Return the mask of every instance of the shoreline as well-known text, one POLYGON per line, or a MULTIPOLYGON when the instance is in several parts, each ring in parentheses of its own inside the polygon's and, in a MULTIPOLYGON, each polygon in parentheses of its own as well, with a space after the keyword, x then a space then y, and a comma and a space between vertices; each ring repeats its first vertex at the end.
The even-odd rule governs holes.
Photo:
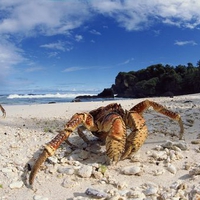
POLYGON ((61 200, 65 199, 69 200, 88 199, 92 199, 84 192, 89 188, 95 189, 100 193, 106 193, 110 198, 135 199, 134 195, 138 194, 139 198, 153 198, 157 197, 165 199, 188 198, 190 194, 194 198, 200 198, 200 185, 199 178, 200 174, 192 175, 192 170, 200 170, 199 164, 200 144, 193 144, 192 141, 199 141, 200 101, 200 94, 176 96, 174 98, 162 97, 107 101, 83 102, 72 102, 49 104, 19 105, 3 105, 7 113, 6 119, 0 119, 0 131, 1 135, 0 144, 0 191, 1 195, 0 200, 23 199, 36 199, 49 200, 54 199, 61 200), (116 166, 106 166, 106 174, 99 173, 99 166, 104 165, 105 161, 105 146, 101 143, 91 134, 87 133, 88 139, 94 141, 91 146, 87 146, 76 133, 71 134, 69 140, 80 148, 74 150, 69 146, 64 144, 57 150, 55 155, 45 163, 43 168, 38 173, 33 186, 33 190, 27 188, 23 179, 26 164, 34 161, 43 146, 52 139, 71 117, 74 113, 89 111, 113 102, 121 104, 123 108, 128 110, 135 105, 145 99, 153 100, 180 114, 183 120, 185 129, 184 140, 179 141, 175 135, 179 135, 179 127, 177 123, 158 113, 151 109, 144 113, 144 117, 149 131, 149 135, 145 143, 137 153, 130 159, 118 162, 116 166), (178 143, 186 146, 187 150, 175 147, 162 147, 167 141, 171 141, 173 144, 178 143), (92 169, 90 177, 83 177, 78 171, 85 166, 87 171, 92 169), (127 166, 135 170, 139 170, 138 174, 124 174, 123 170, 127 170, 127 166))

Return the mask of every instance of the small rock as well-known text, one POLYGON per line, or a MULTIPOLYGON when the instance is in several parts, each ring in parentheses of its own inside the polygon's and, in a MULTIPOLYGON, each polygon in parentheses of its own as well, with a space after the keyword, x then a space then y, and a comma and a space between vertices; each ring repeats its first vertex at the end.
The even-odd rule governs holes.
POLYGON ((191 175, 200 175, 200 165, 198 166, 197 166, 190 170, 189 173, 191 175))
POLYGON ((23 182, 21 181, 16 181, 14 182, 13 182, 8 186, 12 189, 18 189, 22 187, 23 186, 23 182))
POLYGON ((175 166, 171 164, 170 163, 167 167, 167 170, 173 174, 176 174, 177 170, 175 166))
POLYGON ((50 163, 55 164, 59 161, 58 160, 57 157, 51 156, 53 157, 48 157, 48 161, 50 161, 50 163))
POLYGON ((154 176, 158 176, 164 174, 165 172, 165 170, 163 169, 156 169, 158 170, 154 170, 153 173, 154 176))
POLYGON ((48 200, 48 198, 47 197, 43 197, 38 195, 36 195, 32 198, 35 200, 48 200))
POLYGON ((80 177, 85 178, 90 178, 92 174, 92 170, 93 170, 92 166, 84 165, 79 169, 78 170, 77 172, 80 177))
POLYGON ((153 152, 152 155, 153 158, 160 161, 162 160, 166 160, 167 158, 167 156, 166 151, 163 151, 159 152, 153 152))
POLYGON ((85 194, 94 198, 98 198, 98 199, 102 198, 106 198, 107 196, 107 194, 105 192, 97 190, 92 188, 88 188, 85 192, 85 194))
POLYGON ((122 168, 122 173, 126 175, 140 175, 141 171, 141 167, 137 166, 129 166, 122 168))
POLYGON ((12 171, 12 169, 8 168, 3 168, 1 171, 4 173, 11 173, 12 171))
POLYGON ((82 150, 81 150, 79 154, 79 158, 80 158, 84 160, 88 158, 90 154, 88 151, 82 150))
POLYGON ((139 191, 130 191, 127 193, 127 197, 130 198, 137 199, 138 200, 142 200, 146 198, 145 194, 143 192, 139 191))
POLYGON ((200 139, 195 140, 191 141, 192 144, 200 144, 200 139))
POLYGON ((68 188, 73 188, 74 186, 80 184, 76 181, 70 180, 71 179, 68 178, 64 179, 61 185, 63 186, 61 187, 68 188))
POLYGON ((94 175, 95 179, 98 179, 99 180, 103 178, 103 174, 101 172, 94 170, 93 170, 92 174, 94 175))
POLYGON ((74 173, 75 170, 72 168, 66 167, 68 168, 63 167, 59 167, 57 171, 60 173, 61 173, 69 175, 75 174, 74 173))
POLYGON ((128 187, 126 182, 119 182, 117 183, 117 187, 120 191, 121 190, 128 187))
POLYGON ((182 150, 183 150, 183 151, 188 149, 187 145, 185 141, 181 141, 177 142, 167 141, 167 142, 161 145, 161 146, 165 148, 172 149, 174 150, 176 146, 177 147, 182 150))
POLYGON ((158 191, 158 186, 154 184, 145 184, 144 187, 145 187, 144 194, 147 196, 156 195, 158 191))

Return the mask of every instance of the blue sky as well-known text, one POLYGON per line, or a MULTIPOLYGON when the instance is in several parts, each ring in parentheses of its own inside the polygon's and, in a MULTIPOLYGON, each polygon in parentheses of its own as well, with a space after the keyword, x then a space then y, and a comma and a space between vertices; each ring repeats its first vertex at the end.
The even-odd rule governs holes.
POLYGON ((109 88, 115 82, 115 78, 120 71, 127 71, 138 70, 157 63, 168 64, 175 66, 179 64, 187 65, 188 61, 195 65, 200 58, 200 0, 171 0, 167 1, 159 0, 100 0, 8 0, 0 0, 0 93, 35 92, 42 90, 91 91, 101 91, 105 88, 109 88))

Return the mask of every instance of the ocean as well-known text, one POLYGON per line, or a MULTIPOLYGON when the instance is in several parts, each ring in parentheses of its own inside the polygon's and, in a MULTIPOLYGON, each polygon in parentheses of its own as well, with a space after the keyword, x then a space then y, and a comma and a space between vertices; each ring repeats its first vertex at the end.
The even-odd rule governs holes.
MULTIPOLYGON (((97 95, 97 94, 85 92, 78 92, 80 93, 74 92, 64 92, 60 93, 45 93, 39 94, 41 93, 35 94, 0 94, 0 104, 5 105, 23 105, 40 104, 59 103, 70 102, 78 96, 89 95, 94 96, 92 95, 97 95)), ((84 102, 91 101, 95 101, 110 100, 108 99, 86 98, 87 99, 82 99, 80 100, 84 102)))

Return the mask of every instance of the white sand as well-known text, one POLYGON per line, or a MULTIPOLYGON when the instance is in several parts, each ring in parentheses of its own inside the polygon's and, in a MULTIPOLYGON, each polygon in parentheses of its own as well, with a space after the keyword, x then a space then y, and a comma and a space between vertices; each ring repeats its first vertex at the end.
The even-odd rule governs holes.
MULTIPOLYGON (((151 109, 144 114, 149 131, 149 136, 145 143, 132 160, 128 159, 121 161, 115 166, 108 167, 104 177, 98 177, 83 178, 77 175, 75 172, 70 175, 57 172, 57 169, 62 168, 77 169, 81 166, 88 166, 92 165, 98 167, 97 163, 101 164, 105 161, 104 146, 89 133, 87 133, 89 139, 94 141, 93 145, 87 148, 82 139, 78 137, 76 133, 72 134, 69 140, 73 143, 78 145, 80 149, 73 150, 66 144, 62 145, 53 157, 54 164, 47 162, 43 165, 47 166, 39 171, 34 182, 33 189, 28 188, 24 183, 25 167, 27 163, 33 163, 33 156, 37 157, 39 151, 44 144, 48 142, 57 134, 56 131, 61 130, 73 114, 77 112, 89 111, 103 105, 107 105, 109 102, 68 103, 41 105, 7 106, 3 105, 7 113, 7 117, 0 119, 0 200, 4 200, 41 199, 46 200, 85 199, 89 198, 84 194, 87 188, 93 188, 104 192, 113 197, 108 199, 128 199, 127 194, 132 192, 132 197, 129 199, 134 199, 134 192, 138 191, 141 200, 143 193, 152 200, 156 196, 162 199, 177 199, 181 198, 186 199, 200 199, 200 175, 190 175, 189 173, 193 168, 200 171, 199 163, 200 157, 200 144, 192 144, 191 141, 197 141, 200 133, 200 94, 196 94, 171 98, 151 98, 155 101, 180 114, 183 120, 185 129, 184 138, 188 148, 187 150, 172 149, 162 150, 159 146, 163 144, 168 140, 175 142, 180 142, 177 137, 171 137, 179 134, 179 124, 157 113, 151 109), (127 166, 139 166, 142 172, 138 175, 124 175, 120 170, 127 166), (171 164, 176 168, 177 172, 174 174, 167 170, 167 165, 171 164), (148 190, 147 186, 155 186, 152 190, 148 190), (82 153, 88 155, 84 161, 82 153), (147 191, 154 193, 149 196, 147 191), (87 151, 80 151, 84 148, 87 151), (133 160, 138 160, 138 162, 133 162, 133 160), (157 187, 157 191, 152 192, 157 187), (82 156, 79 157, 80 152, 82 156)), ((144 99, 137 99, 135 100, 125 100, 115 101, 121 104, 125 109, 129 109, 144 99)))

